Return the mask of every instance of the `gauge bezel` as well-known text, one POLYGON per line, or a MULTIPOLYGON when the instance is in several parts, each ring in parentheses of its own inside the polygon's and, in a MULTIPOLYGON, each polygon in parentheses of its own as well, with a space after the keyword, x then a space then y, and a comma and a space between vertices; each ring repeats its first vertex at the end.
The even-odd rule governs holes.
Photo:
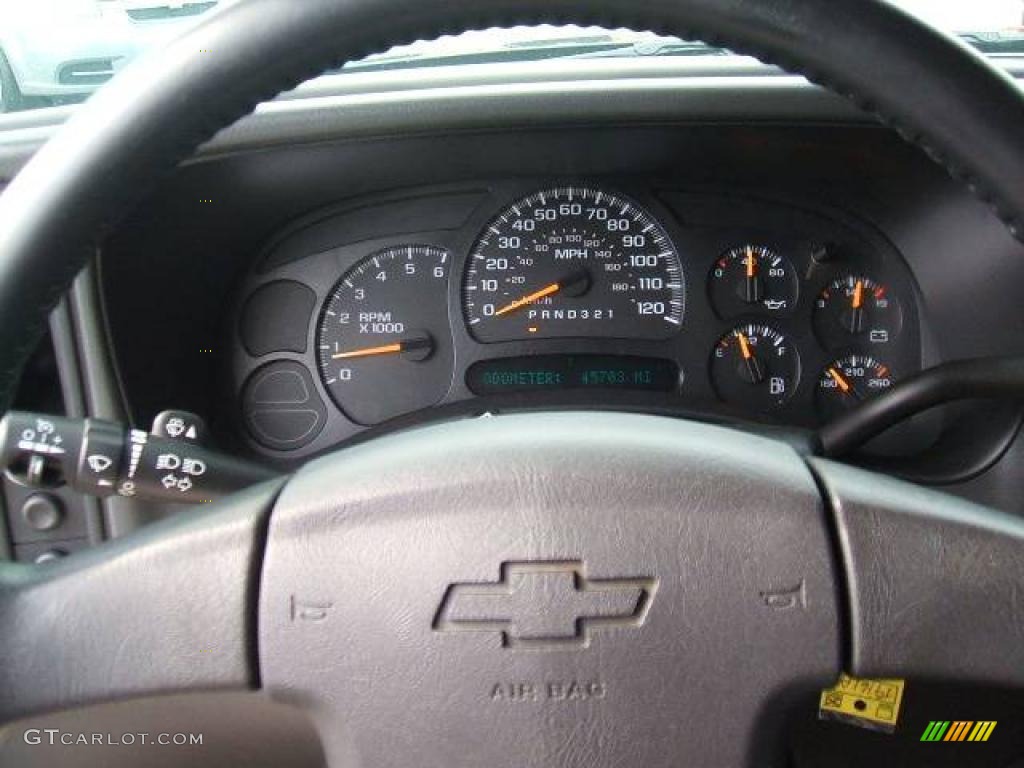
MULTIPOLYGON (((853 353, 837 357, 822 368, 815 384, 815 405, 823 418, 833 418, 837 415, 842 413, 846 410, 829 406, 829 399, 833 390, 824 386, 830 375, 829 368, 841 368, 843 374, 847 370, 843 364, 848 361, 854 361, 858 358, 863 358, 865 368, 868 362, 886 369, 887 374, 883 374, 893 383, 898 382, 900 377, 893 371, 891 365, 870 352, 853 353)), ((883 392, 879 392, 865 398, 865 402, 883 392)))
POLYGON ((594 185, 563 185, 536 190, 503 207, 483 227, 468 254, 461 281, 463 317, 472 338, 484 344, 542 339, 590 339, 665 340, 683 331, 686 310, 687 276, 679 250, 661 221, 637 201, 613 189, 594 185), (577 261, 574 256, 556 263, 557 255, 546 255, 556 238, 566 237, 570 226, 573 238, 582 238, 582 243, 563 250, 587 252, 586 261, 577 261), (582 270, 587 284, 583 297, 560 293, 559 279, 582 270), (601 242, 600 250, 613 254, 605 260, 591 260, 595 242, 601 242), (644 280, 657 281, 659 288, 633 295, 644 280), (615 239, 644 238, 644 245, 611 244, 615 239), (493 284, 493 301, 484 302, 482 296, 488 282, 493 284), (633 314, 629 307, 652 306, 652 312, 633 314), (516 248, 503 249, 494 242, 515 240, 516 248), (548 313, 564 316, 557 319, 529 317, 548 313), (551 294, 531 302, 528 297, 546 291, 551 294), (627 262, 657 260, 654 267, 627 262), (569 314, 586 314, 590 319, 563 318, 569 314), (509 265, 501 270, 491 270, 490 263, 509 265), (615 289, 629 283, 628 291, 615 289), (619 311, 618 317, 603 317, 619 311))
POLYGON ((733 326, 716 341, 709 354, 709 373, 717 395, 722 401, 740 409, 755 412, 772 412, 782 408, 800 389, 802 374, 800 351, 786 335, 769 322, 752 321, 733 326), (770 346, 775 347, 783 346, 787 351, 788 357, 786 363, 789 369, 785 378, 789 380, 789 385, 780 396, 770 391, 767 398, 760 389, 744 391, 746 398, 735 398, 731 382, 728 387, 722 377, 728 372, 722 367, 729 363, 724 356, 719 355, 720 350, 736 348, 741 333, 748 339, 754 355, 766 369, 762 372, 770 382, 772 370, 778 362, 778 358, 773 358, 769 355, 758 356, 759 338, 778 339, 770 346))
POLYGON ((830 281, 815 295, 812 323, 816 335, 821 345, 827 350, 840 350, 851 348, 860 350, 869 349, 880 355, 885 355, 889 349, 898 344, 904 321, 902 303, 898 296, 889 291, 887 284, 864 272, 851 271, 841 274, 830 281), (839 300, 835 295, 824 296, 828 292, 843 288, 843 284, 851 281, 862 282, 866 288, 871 285, 887 294, 887 303, 886 312, 891 313, 885 329, 872 329, 867 336, 848 333, 845 329, 838 327, 834 318, 826 314, 826 307, 822 303, 839 300), (885 332, 885 340, 876 340, 875 332, 885 332))
POLYGON ((789 316, 799 308, 801 286, 799 277, 791 260, 775 246, 765 243, 746 242, 730 248, 722 253, 712 264, 707 276, 707 293, 708 299, 718 316, 722 319, 728 321, 750 314, 762 315, 769 321, 775 318, 789 316), (722 285, 727 292, 731 287, 722 281, 729 279, 725 273, 720 277, 716 274, 720 269, 724 270, 723 262, 734 264, 749 247, 762 258, 768 253, 784 266, 787 286, 785 304, 775 308, 771 303, 779 300, 766 297, 755 302, 745 303, 738 297, 718 295, 717 286, 722 285))
MULTIPOLYGON (((448 291, 453 259, 448 249, 426 244, 402 243, 376 250, 355 262, 335 282, 322 301, 315 328, 315 351, 320 382, 334 404, 353 422, 362 426, 372 426, 402 415, 435 405, 443 398, 450 386, 454 360, 448 316, 448 291), (386 327, 379 333, 368 333, 365 341, 357 341, 362 334, 358 332, 350 343, 371 345, 384 344, 412 334, 429 334, 431 346, 429 354, 417 352, 414 357, 403 353, 386 359, 374 357, 355 358, 340 367, 338 371, 368 369, 364 376, 372 377, 393 375, 394 381, 376 381, 366 394, 372 395, 368 404, 352 403, 353 393, 340 391, 335 385, 339 380, 329 368, 334 362, 328 356, 331 316, 354 313, 357 307, 342 307, 343 293, 365 291, 354 284, 356 277, 374 281, 373 268, 388 275, 382 262, 386 259, 396 266, 402 263, 430 259, 427 269, 411 273, 401 270, 386 280, 388 290, 396 283, 394 279, 427 281, 425 285, 438 291, 434 317, 425 322, 393 331, 386 327), (388 393, 387 409, 381 401, 383 393, 388 393), (403 399, 412 405, 405 407, 395 405, 403 399), (374 366, 379 366, 383 373, 373 373, 374 366), (428 379, 432 385, 430 390, 425 389, 428 379), (441 267, 434 266, 439 258, 441 267)), ((418 302, 409 309, 423 310, 425 304, 418 302)), ((353 320, 353 327, 361 323, 353 320)))

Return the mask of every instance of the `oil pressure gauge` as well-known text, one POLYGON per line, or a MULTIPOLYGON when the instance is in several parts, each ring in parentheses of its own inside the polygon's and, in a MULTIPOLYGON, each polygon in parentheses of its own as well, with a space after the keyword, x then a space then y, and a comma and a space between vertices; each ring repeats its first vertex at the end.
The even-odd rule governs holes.
POLYGON ((709 279, 709 293, 716 311, 723 319, 757 311, 765 311, 772 314, 786 313, 795 307, 798 296, 799 281, 792 265, 787 259, 765 246, 749 244, 732 249, 721 256, 714 264, 709 279))

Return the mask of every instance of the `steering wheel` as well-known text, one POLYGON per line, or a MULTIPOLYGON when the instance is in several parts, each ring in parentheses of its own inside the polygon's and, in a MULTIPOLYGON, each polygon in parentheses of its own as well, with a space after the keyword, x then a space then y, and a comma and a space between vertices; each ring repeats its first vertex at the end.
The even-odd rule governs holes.
MULTIPOLYGON (((784 444, 722 428, 640 415, 549 413, 445 423, 382 438, 313 462, 288 479, 276 480, 46 568, 9 564, 0 567, 0 720, 120 698, 190 690, 259 688, 312 713, 330 765, 648 766, 773 764, 780 754, 777 711, 794 693, 832 683, 842 669, 860 675, 924 676, 1024 686, 1024 521, 961 500, 824 460, 802 457, 784 444)), ((497 25, 577 22, 706 39, 801 72, 874 112, 972 187, 1020 235, 1024 212, 1024 100, 1010 79, 964 46, 879 0, 276 0, 245 0, 216 12, 184 38, 132 67, 84 105, 0 197, 0 393, 6 401, 49 309, 131 205, 212 134, 278 92, 341 62, 414 39, 497 25)))

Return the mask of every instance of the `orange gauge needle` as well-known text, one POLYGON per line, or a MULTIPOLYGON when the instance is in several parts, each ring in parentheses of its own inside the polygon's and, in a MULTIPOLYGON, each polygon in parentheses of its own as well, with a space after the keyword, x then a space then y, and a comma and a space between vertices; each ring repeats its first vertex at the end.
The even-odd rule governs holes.
POLYGON ((861 333, 863 329, 865 318, 864 297, 864 281, 858 279, 855 284, 851 304, 851 313, 849 319, 849 329, 853 334, 861 333))
POLYGON ((852 303, 852 309, 860 309, 863 303, 863 290, 864 288, 863 281, 858 280, 855 285, 852 303))
POLYGON ((856 401, 861 402, 865 399, 861 392, 848 380, 834 368, 830 367, 827 370, 828 375, 836 382, 843 395, 852 395, 856 401))
POLYGON ((393 343, 363 348, 337 353, 331 356, 333 360, 341 360, 386 355, 391 355, 409 352, 426 352, 428 356, 433 347, 433 341, 428 337, 417 337, 393 343))
POLYGON ((761 367, 751 348, 750 344, 746 335, 741 332, 736 332, 736 336, 739 342, 741 354, 746 365, 747 370, 750 377, 750 382, 754 384, 760 383, 764 377, 761 367))
POLYGON ((831 367, 827 369, 828 375, 834 380, 844 394, 848 393, 851 389, 850 385, 840 373, 831 367))
POLYGON ((501 316, 515 311, 525 306, 556 293, 562 289, 561 283, 553 283, 545 287, 509 303, 494 312, 494 316, 501 316))
POLYGON ((332 355, 332 359, 338 360, 400 353, 403 347, 400 342, 391 344, 364 348, 336 354, 332 355))
POLYGON ((745 269, 744 294, 743 297, 746 302, 753 303, 760 301, 761 297, 761 288, 757 274, 758 260, 753 246, 748 245, 745 249, 745 255, 743 262, 745 269))
POLYGON ((743 333, 737 333, 737 337, 739 341, 742 355, 745 360, 750 360, 753 356, 749 343, 746 337, 743 333))

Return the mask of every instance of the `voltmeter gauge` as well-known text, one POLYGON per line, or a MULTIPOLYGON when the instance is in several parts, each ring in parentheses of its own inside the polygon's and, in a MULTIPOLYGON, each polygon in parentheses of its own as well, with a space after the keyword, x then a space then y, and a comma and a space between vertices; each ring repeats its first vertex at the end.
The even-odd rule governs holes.
POLYGON ((798 299, 799 281, 792 264, 785 258, 766 246, 749 244, 734 248, 725 253, 714 263, 709 279, 709 293, 716 312, 724 318, 760 311, 772 314, 783 314, 793 309, 798 299))
POLYGON ((369 255, 348 271, 334 288, 323 309, 318 334, 318 356, 323 383, 334 401, 351 420, 364 425, 376 424, 399 415, 435 404, 446 394, 452 379, 453 354, 448 319, 447 290, 450 261, 448 252, 433 246, 397 246, 369 255))
POLYGON ((779 407, 791 397, 799 384, 800 372, 799 354, 783 334, 768 326, 759 324, 748 324, 733 329, 719 340, 712 353, 711 372, 713 386, 721 399, 735 406, 752 411, 766 411, 779 407))
POLYGON ((896 339, 902 327, 902 311, 898 300, 890 294, 887 286, 865 276, 851 274, 835 280, 822 291, 815 304, 814 323, 815 331, 824 346, 831 349, 840 349, 856 343, 883 349, 896 339))
POLYGON ((886 391, 894 385, 894 379, 889 366, 868 355, 852 355, 834 361, 825 368, 818 382, 817 401, 819 411, 824 420, 828 421, 858 407, 861 403, 886 391))

